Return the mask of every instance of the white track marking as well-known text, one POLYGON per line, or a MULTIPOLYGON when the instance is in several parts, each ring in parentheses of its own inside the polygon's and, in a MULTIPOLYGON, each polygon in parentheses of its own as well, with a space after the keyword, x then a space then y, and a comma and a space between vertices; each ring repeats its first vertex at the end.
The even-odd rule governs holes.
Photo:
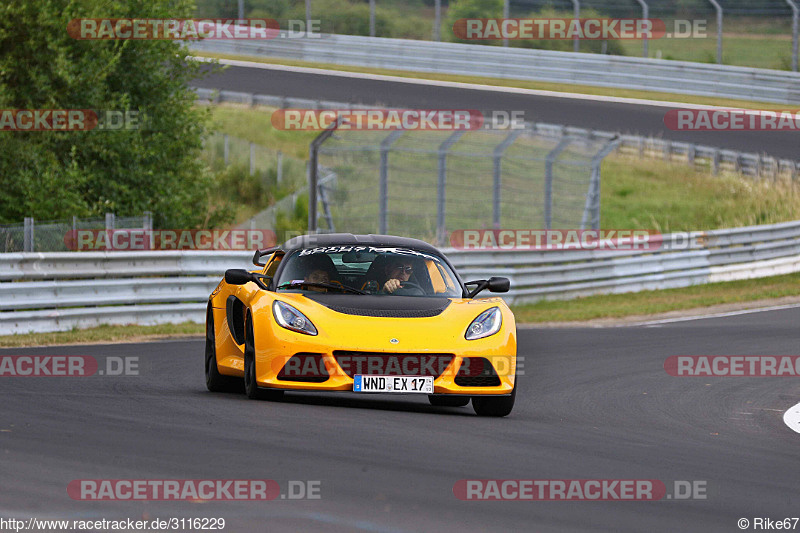
POLYGON ((784 413, 783 420, 788 427, 794 431, 800 433, 800 402, 789 409, 784 413))
POLYGON ((241 67, 341 77, 422 85, 507 93, 569 99, 670 108, 693 109, 721 109, 730 110, 732 107, 726 107, 654 100, 561 92, 479 84, 423 79, 345 71, 262 63, 238 60, 208 58, 200 56, 189 56, 186 58, 204 62, 211 62, 217 60, 220 64, 241 67))

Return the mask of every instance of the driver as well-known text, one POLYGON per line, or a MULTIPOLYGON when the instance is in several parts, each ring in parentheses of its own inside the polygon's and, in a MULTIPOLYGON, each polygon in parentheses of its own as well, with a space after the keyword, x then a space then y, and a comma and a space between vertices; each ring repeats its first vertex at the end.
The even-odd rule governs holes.
POLYGON ((413 273, 413 266, 411 261, 407 259, 399 258, 387 263, 385 270, 385 274, 388 278, 383 287, 383 291, 390 294, 394 293, 398 289, 402 288, 402 283, 407 282, 413 273))
MULTIPOLYGON (((317 268, 312 270, 305 275, 304 280, 305 282, 316 283, 331 283, 331 278, 330 274, 326 269, 317 268)), ((322 287, 315 287, 311 286, 307 289, 317 292, 327 292, 329 289, 322 287)))

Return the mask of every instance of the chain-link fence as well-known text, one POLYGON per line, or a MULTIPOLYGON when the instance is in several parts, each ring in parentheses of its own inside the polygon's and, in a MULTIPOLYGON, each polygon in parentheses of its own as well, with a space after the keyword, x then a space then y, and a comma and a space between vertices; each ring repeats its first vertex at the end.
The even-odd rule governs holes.
POLYGON ((346 232, 393 234, 418 238, 444 245, 451 231, 467 229, 507 228, 600 228, 600 162, 616 145, 616 140, 569 136, 562 137, 546 135, 530 124, 523 129, 443 132, 398 130, 387 132, 341 130, 335 133, 320 146, 319 165, 336 176, 335 186, 320 192, 321 207, 319 228, 346 232))
POLYGON ((76 249, 74 238, 80 230, 141 229, 152 230, 152 215, 146 211, 142 216, 118 217, 111 213, 106 214, 104 218, 84 218, 74 217, 67 219, 41 221, 26 217, 22 225, 0 225, 0 252, 47 252, 72 251, 76 249))
MULTIPOLYGON (((470 10, 450 11, 459 4, 442 0, 376 0, 370 3, 323 0, 294 0, 279 2, 268 0, 250 0, 238 16, 261 17, 266 16, 277 19, 283 29, 303 24, 306 18, 316 22, 316 32, 425 40, 456 41, 452 26, 457 12, 469 17, 573 17, 650 18, 663 20, 672 38, 648 40, 616 40, 603 41, 583 40, 574 44, 568 41, 506 41, 504 45, 587 52, 705 62, 797 71, 797 28, 800 17, 798 0, 509 0, 484 6, 481 14, 470 10), (700 23, 690 38, 677 38, 688 29, 683 22, 700 23)), ((236 4, 223 0, 203 0, 197 4, 197 15, 205 17, 234 17, 237 13, 236 4)))

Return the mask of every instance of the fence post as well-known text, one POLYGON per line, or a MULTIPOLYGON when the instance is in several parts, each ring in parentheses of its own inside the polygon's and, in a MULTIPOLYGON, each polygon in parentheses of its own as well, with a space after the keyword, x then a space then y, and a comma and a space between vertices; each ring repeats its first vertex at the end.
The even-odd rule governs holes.
POLYGON ((280 185, 282 181, 283 171, 283 156, 282 151, 278 151, 277 158, 277 173, 276 177, 277 185, 280 185))
POLYGON ((238 0, 238 18, 241 20, 245 18, 244 7, 244 0, 238 0))
POLYGON ((792 70, 796 72, 798 71, 798 19, 800 16, 800 9, 798 9, 797 3, 793 0, 786 0, 792 10, 792 70))
MULTIPOLYGON (((643 14, 643 19, 649 19, 649 7, 645 1, 646 0, 636 0, 642 6, 643 14)), ((643 57, 647 58, 649 56, 648 49, 648 40, 645 36, 643 39, 643 57)))
POLYGON ((323 131, 310 143, 309 154, 308 179, 309 193, 308 220, 308 233, 316 233, 318 228, 317 219, 318 173, 318 153, 321 146, 335 131, 341 123, 342 119, 338 118, 333 124, 323 131))
POLYGON ((544 206, 544 221, 546 230, 551 229, 552 217, 552 205, 553 165, 556 158, 567 146, 573 142, 572 137, 564 137, 553 150, 548 153, 545 160, 545 183, 544 206))
POLYGON ((435 8, 434 29, 433 33, 434 41, 441 41, 441 0, 435 0, 435 8))
POLYGON ((717 25, 717 64, 722 64, 722 44, 723 22, 723 13, 722 6, 715 0, 709 0, 714 7, 716 11, 717 25))
POLYGON ((105 227, 106 231, 115 229, 115 214, 113 213, 106 213, 105 216, 105 227))
POLYGON ((445 141, 440 144, 438 151, 438 175, 437 198, 437 233, 436 238, 438 246, 443 246, 446 242, 446 205, 445 201, 446 195, 446 156, 449 149, 465 132, 465 130, 454 131, 445 141))
POLYGON ((369 0, 369 12, 370 10, 369 19, 369 28, 371 38, 376 36, 375 30, 376 32, 375 25, 375 0, 369 0))
MULTIPOLYGON (((580 17, 580 5, 579 0, 572 0, 574 8, 574 19, 577 21, 580 17)), ((576 35, 573 40, 574 52, 579 52, 580 46, 580 41, 576 35)))
MULTIPOLYGON (((503 7, 503 18, 507 20, 510 16, 510 0, 504 0, 503 7)), ((504 48, 509 46, 509 42, 507 37, 503 37, 503 44, 504 48)))
POLYGON ((505 151, 516 139, 524 130, 519 129, 513 131, 499 144, 495 148, 493 154, 493 227, 498 230, 500 226, 501 210, 501 167, 502 157, 505 151))
POLYGON ((35 247, 34 244, 34 217, 24 217, 23 244, 23 252, 33 252, 35 247))
POLYGON ((593 156, 591 163, 591 175, 590 182, 583 213, 580 229, 586 229, 587 222, 591 224, 591 228, 595 230, 600 230, 600 207, 601 171, 600 166, 604 158, 609 154, 616 149, 620 142, 618 134, 607 142, 608 143, 593 156))
POLYGON ((223 135, 224 143, 224 163, 226 167, 228 166, 229 162, 229 137, 228 133, 223 135))
POLYGON ((306 28, 305 28, 307 32, 311 25, 311 9, 310 0, 305 0, 305 8, 306 28))
POLYGON ((405 133, 406 130, 398 129, 393 131, 382 140, 380 144, 379 195, 379 234, 388 234, 388 156, 391 145, 405 133))

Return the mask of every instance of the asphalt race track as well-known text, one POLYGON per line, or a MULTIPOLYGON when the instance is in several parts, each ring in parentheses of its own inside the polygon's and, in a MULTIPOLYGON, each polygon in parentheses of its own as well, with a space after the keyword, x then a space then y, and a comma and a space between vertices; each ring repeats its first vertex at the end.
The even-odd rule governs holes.
POLYGON ((516 410, 506 419, 478 418, 470 408, 433 408, 421 397, 361 397, 351 393, 318 395, 293 393, 280 403, 251 401, 241 395, 206 392, 202 369, 203 343, 200 339, 138 344, 97 345, 3 350, 0 355, 92 355, 104 366, 105 357, 139 356, 139 377, 0 377, 0 517, 98 519, 111 518, 225 517, 227 531, 315 530, 346 531, 631 531, 738 531, 737 519, 760 517, 775 519, 799 516, 798 477, 800 436, 783 425, 782 413, 800 400, 800 384, 793 378, 692 378, 668 376, 662 365, 669 355, 799 355, 800 308, 660 325, 597 329, 519 329, 520 355, 525 357, 516 410), (274 479, 284 492, 290 480, 320 480, 320 500, 254 502, 93 502, 70 500, 65 487, 74 479, 274 479), (670 493, 675 480, 706 481, 708 499, 611 502, 459 501, 451 489, 459 479, 659 479, 670 493))
POLYGON ((748 152, 763 153, 776 157, 794 159, 799 159, 800 132, 778 131, 767 132, 751 131, 672 131, 664 126, 664 116, 669 107, 638 104, 609 102, 437 86, 391 81, 361 79, 333 74, 315 74, 263 68, 228 66, 224 72, 192 81, 193 86, 251 93, 395 107, 430 109, 475 109, 483 111, 523 111, 525 120, 660 137, 668 139, 748 152))

